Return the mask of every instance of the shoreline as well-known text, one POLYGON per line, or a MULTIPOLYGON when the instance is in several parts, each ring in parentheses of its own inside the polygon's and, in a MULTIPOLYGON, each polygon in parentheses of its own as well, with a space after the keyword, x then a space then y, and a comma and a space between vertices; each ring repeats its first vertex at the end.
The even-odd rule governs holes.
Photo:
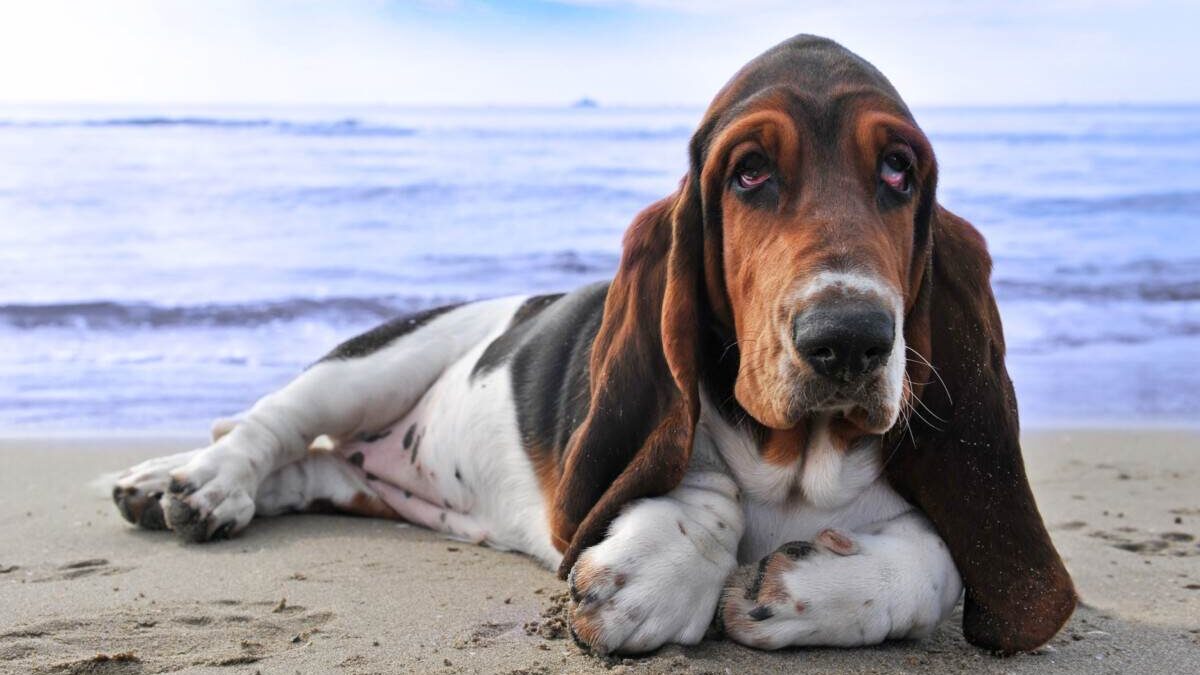
POLYGON ((669 646, 646 658, 605 660, 580 653, 555 621, 564 583, 525 556, 453 542, 404 523, 337 516, 309 515, 261 519, 234 541, 182 547, 168 534, 135 530, 120 518, 104 491, 90 485, 98 476, 151 456, 186 449, 204 441, 203 434, 11 434, 0 440, 0 673, 311 672, 570 673, 746 673, 801 669, 812 673, 991 672, 1187 672, 1200 662, 1200 469, 1200 430, 1193 427, 1123 428, 1030 428, 1023 436, 1026 464, 1045 520, 1075 581, 1083 603, 1063 632, 1039 653, 996 659, 962 641, 957 614, 928 640, 849 650, 824 649, 759 652, 718 640, 687 648, 669 646))

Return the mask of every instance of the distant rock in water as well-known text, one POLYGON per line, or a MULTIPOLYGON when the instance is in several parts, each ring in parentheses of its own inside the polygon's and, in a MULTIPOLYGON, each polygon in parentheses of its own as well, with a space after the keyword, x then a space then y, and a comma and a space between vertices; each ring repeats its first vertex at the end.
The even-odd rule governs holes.
POLYGON ((572 108, 581 109, 599 108, 599 104, 596 100, 588 97, 583 97, 574 102, 571 106, 572 108))

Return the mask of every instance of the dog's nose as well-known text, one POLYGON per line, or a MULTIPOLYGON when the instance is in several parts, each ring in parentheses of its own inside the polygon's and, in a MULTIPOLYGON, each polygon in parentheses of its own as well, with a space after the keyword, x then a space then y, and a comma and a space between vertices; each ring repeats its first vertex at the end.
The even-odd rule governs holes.
POLYGON ((894 338, 895 325, 891 313, 873 303, 865 301, 852 301, 809 308, 796 316, 793 326, 795 346, 799 355, 819 374, 828 378, 847 383, 860 379, 880 369, 888 360, 894 338))

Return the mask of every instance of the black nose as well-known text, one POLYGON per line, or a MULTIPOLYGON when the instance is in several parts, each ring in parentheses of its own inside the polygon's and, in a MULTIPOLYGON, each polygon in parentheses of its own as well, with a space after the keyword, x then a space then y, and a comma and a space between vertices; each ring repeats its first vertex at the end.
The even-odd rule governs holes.
POLYGON ((872 303, 864 301, 854 301, 814 307, 798 314, 794 321, 794 340, 799 355, 820 375, 846 383, 860 379, 880 369, 888 360, 894 337, 894 323, 891 313, 872 303))

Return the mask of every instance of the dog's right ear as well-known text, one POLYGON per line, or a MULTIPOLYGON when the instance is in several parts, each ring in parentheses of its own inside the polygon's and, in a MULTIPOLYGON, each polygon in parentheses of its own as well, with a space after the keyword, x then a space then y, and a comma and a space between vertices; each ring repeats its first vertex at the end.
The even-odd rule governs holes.
POLYGON ((677 193, 648 207, 637 216, 625 235, 620 266, 607 294, 602 322, 590 356, 590 404, 586 418, 570 439, 560 465, 561 472, 551 513, 551 529, 555 545, 565 554, 559 574, 565 578, 580 553, 601 540, 622 506, 634 499, 664 494, 678 485, 688 466, 699 408, 696 366, 699 328, 698 307, 703 261, 699 203, 687 178, 677 193))

